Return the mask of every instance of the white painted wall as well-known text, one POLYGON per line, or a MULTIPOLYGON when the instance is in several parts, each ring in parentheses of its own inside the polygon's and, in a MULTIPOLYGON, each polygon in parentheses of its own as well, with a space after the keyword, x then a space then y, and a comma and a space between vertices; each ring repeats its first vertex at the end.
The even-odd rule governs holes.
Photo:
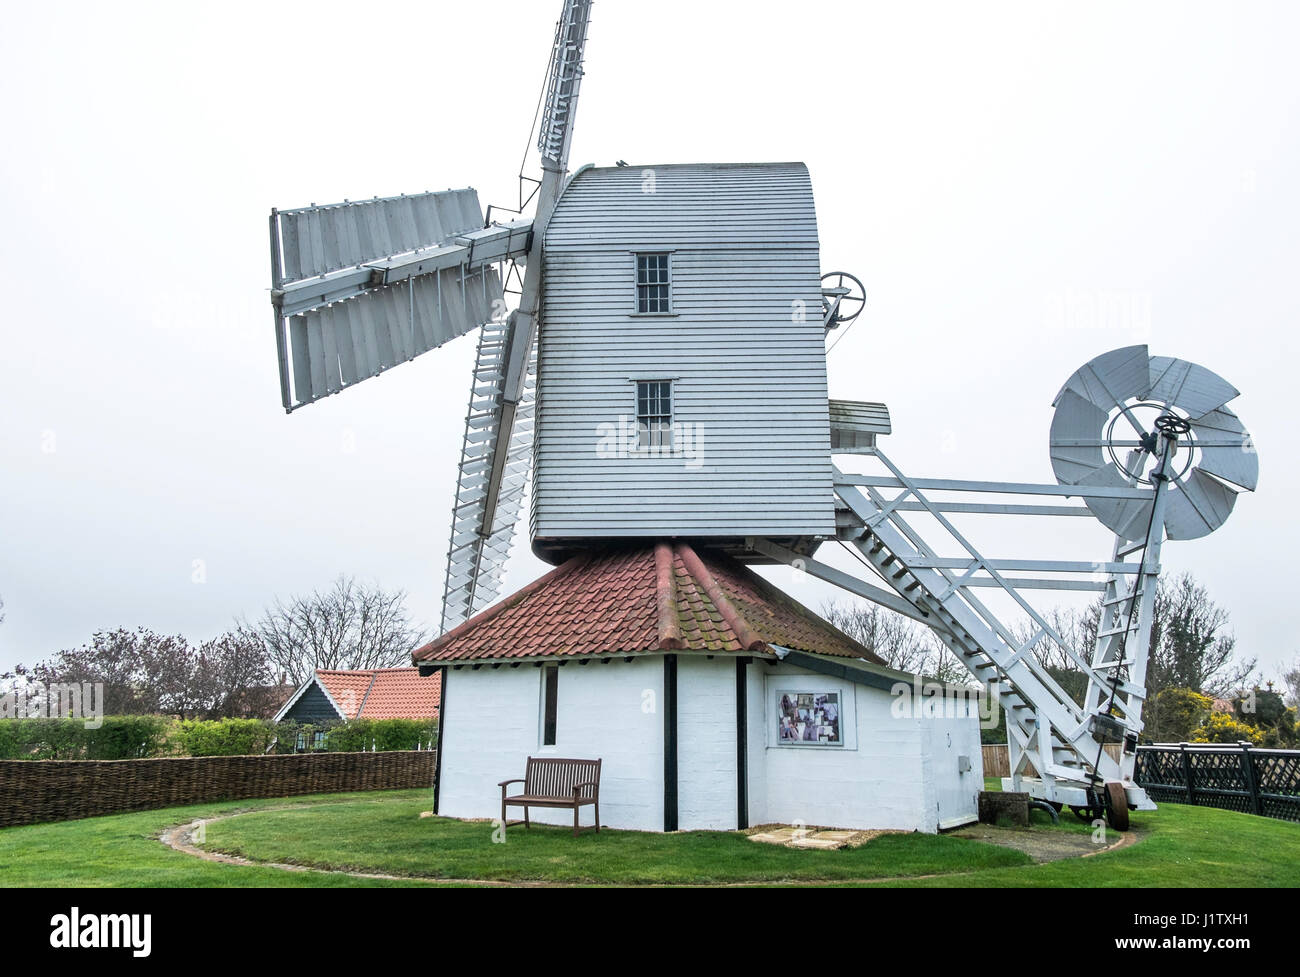
POLYGON ((930 791, 927 802, 933 805, 939 829, 947 829, 978 820, 978 792, 983 789, 983 774, 977 702, 973 699, 963 700, 946 699, 938 702, 923 702, 921 726, 924 738, 923 745, 926 767, 926 782, 930 791), (970 770, 964 773, 960 771, 960 757, 969 758, 970 770))
POLYGON ((736 664, 734 659, 719 657, 712 660, 702 657, 678 655, 678 805, 679 827, 684 830, 734 830, 737 826, 736 664))
POLYGON ((751 822, 803 823, 845 828, 892 828, 934 831, 937 821, 926 809, 923 784, 920 719, 898 719, 891 715, 892 696, 886 691, 835 679, 783 664, 773 668, 763 665, 764 693, 761 701, 750 706, 765 717, 766 804, 761 817, 751 808, 751 822), (839 691, 845 706, 845 746, 837 747, 778 746, 776 695, 784 690, 812 692, 839 691), (851 704, 853 716, 846 715, 851 704))
POLYGON ((764 782, 762 791, 751 794, 751 823, 802 821, 806 823, 848 828, 895 828, 931 832, 974 819, 977 792, 983 786, 977 709, 974 702, 962 702, 946 715, 941 702, 938 717, 919 707, 899 708, 891 691, 831 678, 785 664, 773 667, 760 663, 750 681, 751 715, 763 717, 761 761, 751 760, 751 783, 761 766, 764 782), (777 695, 782 691, 839 691, 846 704, 843 747, 782 746, 777 736, 777 695), (958 756, 970 756, 972 770, 962 775, 958 770, 958 756))
MULTIPOLYGON (((896 709, 891 692, 781 664, 775 667, 756 661, 748 667, 749 824, 800 822, 844 828, 894 828, 932 832, 973 817, 982 773, 977 710, 971 701, 956 715, 927 718, 921 709, 896 709), (843 705, 843 747, 780 746, 776 734, 776 696, 779 691, 839 691, 843 705), (963 775, 958 769, 958 756, 969 756, 972 769, 963 775)), ((522 776, 528 755, 603 758, 601 822, 612 827, 658 831, 663 828, 663 657, 658 655, 627 661, 569 663, 559 671, 557 744, 541 747, 542 669, 530 666, 452 670, 447 680, 440 814, 462 818, 498 818, 500 809, 499 780, 522 776)), ((736 828, 735 659, 678 655, 678 814, 682 830, 736 828)), ((537 810, 533 817, 543 823, 571 824, 571 812, 537 810)))
MULTIPOLYGON (((556 746, 541 746, 542 669, 531 666, 451 670, 446 682, 440 814, 461 818, 498 818, 500 814, 500 780, 523 776, 528 755, 602 759, 601 790, 601 822, 614 827, 662 831, 663 794, 662 713, 662 657, 626 661, 616 658, 607 664, 570 662, 559 670, 556 746), (643 710, 647 690, 653 698, 653 711, 643 710)), ((572 824, 571 811, 532 810, 531 818, 544 823, 572 824)), ((591 810, 583 808, 583 824, 591 824, 591 810)), ((511 809, 510 818, 522 818, 522 809, 511 809)))

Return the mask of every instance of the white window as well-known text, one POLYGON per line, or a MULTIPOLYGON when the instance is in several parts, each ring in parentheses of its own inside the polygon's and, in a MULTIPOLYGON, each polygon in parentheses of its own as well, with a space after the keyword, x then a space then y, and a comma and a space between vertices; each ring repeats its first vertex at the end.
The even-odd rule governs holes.
POLYGON ((639 449, 668 449, 672 447, 672 383, 667 380, 636 381, 636 417, 639 449))
POLYGON ((670 257, 668 253, 637 253, 636 258, 636 310, 638 314, 666 314, 671 313, 670 257))

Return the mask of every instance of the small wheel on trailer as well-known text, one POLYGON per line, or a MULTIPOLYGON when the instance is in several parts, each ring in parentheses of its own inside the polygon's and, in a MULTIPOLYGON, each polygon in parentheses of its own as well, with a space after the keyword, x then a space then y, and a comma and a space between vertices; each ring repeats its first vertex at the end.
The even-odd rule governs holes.
POLYGON ((1071 805, 1071 810, 1078 819, 1084 823, 1090 824, 1096 820, 1100 815, 1099 809, 1089 806, 1075 805, 1071 805))
POLYGON ((1112 781, 1107 783, 1105 788, 1106 810, 1106 819, 1111 828, 1117 831, 1127 831, 1130 825, 1129 806, 1126 793, 1121 782, 1112 781))

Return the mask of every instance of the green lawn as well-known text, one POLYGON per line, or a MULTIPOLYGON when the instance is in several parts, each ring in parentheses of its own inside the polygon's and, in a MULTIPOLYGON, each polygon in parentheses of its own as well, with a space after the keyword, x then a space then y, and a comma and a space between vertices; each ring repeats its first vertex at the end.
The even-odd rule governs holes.
MULTIPOLYGON (((491 824, 418 818, 431 805, 429 791, 401 791, 215 804, 0 830, 0 883, 17 886, 314 886, 436 884, 439 878, 622 884, 672 884, 814 880, 852 884, 879 878, 892 885, 1029 886, 1300 886, 1300 825, 1209 809, 1166 804, 1157 812, 1133 814, 1138 844, 1092 857, 1036 865, 1018 851, 951 836, 884 835, 859 848, 836 851, 798 851, 754 843, 733 832, 695 832, 672 835, 618 831, 587 833, 576 839, 561 828, 511 829, 504 844, 493 844, 491 824), (212 863, 164 847, 156 838, 167 826, 236 811, 254 812, 208 826, 206 846, 259 860, 424 877, 418 881, 363 880, 348 876, 212 863), (934 873, 948 873, 935 879, 916 878, 934 873)), ((1066 812, 1058 829, 1051 828, 1046 816, 1035 815, 1035 831, 1086 831, 1066 812)))

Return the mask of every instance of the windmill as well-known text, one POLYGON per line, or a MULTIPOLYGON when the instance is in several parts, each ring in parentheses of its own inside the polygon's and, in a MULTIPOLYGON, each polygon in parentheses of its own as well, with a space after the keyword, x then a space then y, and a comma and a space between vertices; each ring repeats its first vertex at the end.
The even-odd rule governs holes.
POLYGON ((533 217, 494 223, 469 188, 271 212, 272 287, 283 406, 290 412, 480 328, 449 543, 442 623, 447 632, 496 600, 532 466, 532 550, 552 562, 622 541, 684 538, 752 563, 785 563, 928 625, 1007 710, 1013 787, 1089 816, 1103 811, 1119 826, 1133 809, 1154 806, 1132 780, 1161 542, 1205 535, 1225 521, 1238 491, 1254 489, 1258 471, 1248 434, 1227 404, 1238 392, 1207 369, 1131 347, 1100 356, 1073 374, 1059 395, 1049 441, 1056 485, 911 478, 879 446, 892 427, 885 405, 827 398, 825 337, 857 318, 866 302, 862 283, 844 271, 822 274, 810 177, 799 163, 568 167, 591 0, 565 0, 539 105, 540 180, 521 176, 520 210, 534 204, 533 217), (970 516, 1094 517, 1116 536, 1110 561, 988 559, 956 524, 970 516), (1069 645, 1025 595, 1037 591, 1098 591, 1105 609, 1096 647, 1088 657, 1069 645), (1044 641, 1063 648, 1089 684, 1083 704, 1071 698, 1034 655, 1044 641), (1027 641, 979 595, 984 588, 998 592, 1034 629, 1027 641), (819 548, 834 542, 852 552, 862 571, 852 575, 814 558, 819 548), (856 455, 879 469, 874 475, 840 471, 835 455, 856 455), (506 291, 518 294, 517 308, 506 314, 506 291))

